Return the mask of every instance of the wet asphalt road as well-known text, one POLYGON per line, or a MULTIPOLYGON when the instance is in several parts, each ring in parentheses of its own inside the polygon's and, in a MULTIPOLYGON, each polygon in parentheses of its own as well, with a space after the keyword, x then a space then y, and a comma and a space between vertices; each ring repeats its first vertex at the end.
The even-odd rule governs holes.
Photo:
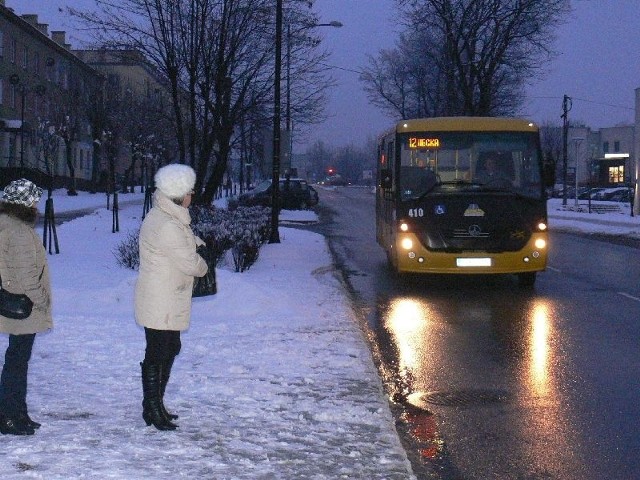
POLYGON ((392 405, 399 432, 419 478, 458 479, 640 479, 640 252, 635 247, 552 231, 549 269, 539 275, 534 290, 519 290, 515 278, 478 276, 411 277, 400 281, 388 272, 383 251, 375 242, 374 196, 369 189, 342 188, 320 191, 320 225, 314 228, 327 236, 335 261, 344 275, 392 405))

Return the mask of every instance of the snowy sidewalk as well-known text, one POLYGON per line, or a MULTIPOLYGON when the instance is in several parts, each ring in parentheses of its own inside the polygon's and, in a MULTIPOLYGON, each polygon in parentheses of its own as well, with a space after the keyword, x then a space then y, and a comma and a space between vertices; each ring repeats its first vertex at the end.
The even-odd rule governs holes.
MULTIPOLYGON (((280 227, 281 244, 264 245, 257 264, 241 275, 223 267, 217 269, 218 295, 194 299, 191 329, 182 335, 183 344, 165 397, 169 409, 180 415, 177 432, 161 432, 145 425, 141 417, 140 362, 143 356, 144 332, 134 323, 132 307, 135 272, 117 266, 112 249, 140 224, 141 207, 125 205, 120 212, 120 234, 111 234, 111 213, 105 209, 57 227, 62 254, 49 256, 54 294, 54 331, 37 337, 30 368, 29 406, 32 417, 44 424, 33 437, 0 436, 0 471, 4 479, 174 479, 414 479, 394 427, 394 422, 365 339, 352 315, 346 298, 334 272, 324 237, 309 232, 280 227)), ((0 348, 6 348, 7 336, 0 336, 0 348)))
POLYGON ((630 206, 626 203, 603 202, 606 204, 612 204, 618 207, 620 211, 603 213, 589 213, 586 211, 587 205, 581 204, 583 211, 573 211, 563 206, 562 199, 554 198, 548 201, 548 211, 549 225, 551 230, 563 230, 626 236, 636 238, 640 237, 640 217, 630 215, 630 206))

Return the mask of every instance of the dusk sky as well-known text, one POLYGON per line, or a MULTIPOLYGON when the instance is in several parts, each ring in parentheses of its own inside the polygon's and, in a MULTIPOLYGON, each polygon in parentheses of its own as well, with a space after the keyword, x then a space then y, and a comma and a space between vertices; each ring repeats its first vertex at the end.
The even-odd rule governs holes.
MULTIPOLYGON (((594 129, 634 121, 634 90, 640 86, 640 0, 572 0, 573 13, 559 30, 555 48, 560 54, 550 65, 545 79, 534 79, 527 91, 528 96, 520 114, 535 121, 560 123, 563 94, 573 98, 573 107, 569 115, 570 120, 582 121, 594 129)), ((333 74, 339 85, 331 91, 328 108, 329 120, 315 127, 307 139, 296 138, 296 150, 302 151, 307 144, 319 139, 330 145, 341 146, 348 144, 361 146, 368 137, 376 136, 393 122, 370 104, 355 73, 367 64, 367 55, 376 55, 380 49, 392 47, 397 37, 397 14, 394 0, 314 0, 322 22, 337 20, 345 25, 341 28, 323 28, 322 33, 328 49, 333 54, 329 64, 335 67, 333 74)), ((40 22, 49 24, 49 30, 67 30, 67 41, 75 47, 79 42, 69 22, 58 9, 68 5, 91 8, 93 0, 60 1, 56 0, 6 0, 6 5, 15 9, 17 13, 38 13, 40 22)))

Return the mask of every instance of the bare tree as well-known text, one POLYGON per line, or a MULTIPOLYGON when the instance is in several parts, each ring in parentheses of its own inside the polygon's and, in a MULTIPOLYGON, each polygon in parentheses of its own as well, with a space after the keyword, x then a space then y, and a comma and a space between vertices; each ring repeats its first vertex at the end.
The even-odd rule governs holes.
MULTIPOLYGON (((240 123, 249 119, 269 118, 264 113, 249 115, 253 111, 267 112, 273 93, 273 8, 271 0, 186 0, 182 1, 162 0, 95 0, 100 12, 71 11, 93 30, 100 45, 112 48, 134 48, 143 52, 166 79, 172 100, 173 117, 180 162, 189 163, 197 170, 196 201, 208 203, 221 183, 235 142, 240 136, 240 123)), ((291 0, 290 5, 299 7, 295 18, 312 24, 316 21, 311 13, 303 14, 308 2, 291 0)), ((306 70, 301 67, 298 71, 305 78, 318 77, 318 70, 307 65, 306 70)), ((317 99, 323 88, 318 88, 308 98, 317 99)))
MULTIPOLYGON (((563 147, 563 140, 562 125, 547 123, 540 126, 541 140, 541 148, 547 162, 552 163, 557 168, 561 167, 562 163, 563 147)), ((556 171, 556 176, 559 178, 562 172, 556 171)))
POLYGON ((373 58, 361 78, 373 102, 402 118, 423 116, 454 115, 488 116, 510 115, 517 111, 522 102, 526 83, 539 76, 554 53, 552 49, 556 29, 570 10, 569 0, 397 0, 401 13, 400 17, 407 19, 405 29, 395 49, 381 52, 377 60, 373 58))
POLYGON ((315 142, 307 149, 306 154, 312 167, 311 170, 312 174, 318 178, 322 178, 326 176, 329 168, 332 166, 332 161, 334 157, 334 152, 322 141, 319 140, 315 142))
POLYGON ((56 173, 57 162, 57 158, 61 141, 61 137, 57 134, 55 126, 48 121, 43 120, 38 123, 35 131, 37 146, 37 150, 38 160, 48 177, 48 198, 51 198, 53 187, 53 179, 56 173))

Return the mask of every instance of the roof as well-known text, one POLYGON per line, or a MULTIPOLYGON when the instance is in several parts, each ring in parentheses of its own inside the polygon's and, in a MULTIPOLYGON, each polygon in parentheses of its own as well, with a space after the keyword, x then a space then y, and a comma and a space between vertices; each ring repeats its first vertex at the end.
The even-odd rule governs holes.
POLYGON ((534 123, 528 120, 519 118, 497 117, 436 117, 432 118, 411 119, 398 122, 396 126, 397 133, 420 131, 513 131, 534 132, 538 131, 538 126, 534 123))

